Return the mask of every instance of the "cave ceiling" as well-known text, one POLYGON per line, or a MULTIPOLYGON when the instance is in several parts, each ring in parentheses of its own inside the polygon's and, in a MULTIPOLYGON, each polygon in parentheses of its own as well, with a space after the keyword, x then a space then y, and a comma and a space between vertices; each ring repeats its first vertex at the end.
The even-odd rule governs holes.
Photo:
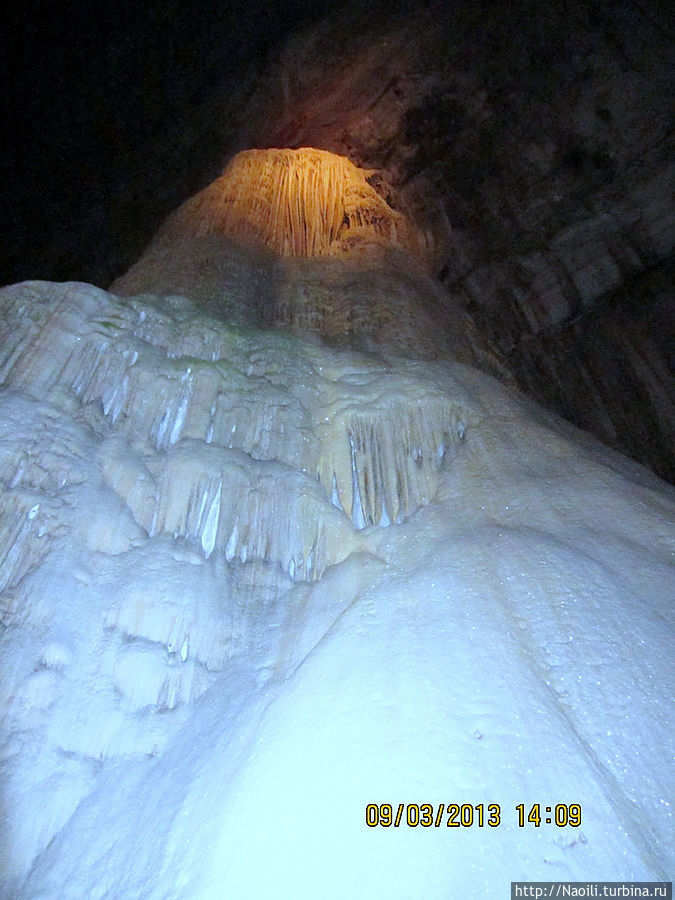
POLYGON ((479 2, 453 4, 253 3, 123 4, 96 14, 83 5, 61 10, 49 2, 6 9, 3 114, 8 139, 2 165, 10 238, 0 250, 2 283, 34 278, 87 281, 105 287, 128 271, 171 211, 217 178, 235 153, 248 148, 309 146, 337 153, 371 173, 369 182, 391 209, 409 219, 424 238, 428 265, 455 302, 472 316, 479 331, 511 378, 537 400, 673 481, 673 433, 675 429, 673 258, 675 207, 673 31, 665 4, 631 2, 499 5, 479 2))

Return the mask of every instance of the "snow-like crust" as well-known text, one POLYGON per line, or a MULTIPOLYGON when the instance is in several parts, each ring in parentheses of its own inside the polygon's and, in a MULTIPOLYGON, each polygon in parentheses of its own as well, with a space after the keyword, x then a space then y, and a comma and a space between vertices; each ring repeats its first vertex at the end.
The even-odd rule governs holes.
POLYGON ((342 353, 276 333, 228 327, 183 298, 119 298, 87 285, 32 282, 0 291, 0 606, 2 641, 3 896, 22 898, 121 898, 215 900, 223 898, 498 897, 515 879, 658 879, 672 877, 674 548, 672 491, 644 470, 605 449, 486 376, 465 366, 342 353), (368 829, 366 803, 501 803, 500 827, 368 829), (515 804, 582 804, 582 827, 518 827, 515 804))

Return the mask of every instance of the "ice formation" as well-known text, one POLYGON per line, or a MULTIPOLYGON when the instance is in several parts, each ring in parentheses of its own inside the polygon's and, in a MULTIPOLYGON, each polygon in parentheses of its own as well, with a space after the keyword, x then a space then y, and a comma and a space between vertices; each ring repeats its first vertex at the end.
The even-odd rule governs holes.
MULTIPOLYGON (((384 340, 364 354, 245 323, 228 324, 205 303, 178 296, 118 296, 88 285, 30 282, 0 291, 0 612, 2 649, 2 896, 26 900, 101 898, 180 900, 381 897, 479 898, 502 896, 511 880, 667 879, 673 875, 673 551, 673 491, 646 471, 595 442, 477 369, 452 360, 423 360, 384 340), (367 827, 367 804, 500 804, 499 826, 367 827), (515 806, 581 804, 582 825, 519 826, 515 806)), ((256 220, 269 220, 272 246, 287 252, 331 252, 349 203, 334 186, 353 177, 347 165, 327 177, 283 154, 285 179, 300 193, 320 185, 334 200, 310 227, 289 207, 264 194, 256 220)), ((245 290, 229 270, 218 289, 236 305, 245 290)), ((226 178, 250 179, 254 157, 245 157, 226 178)), ((242 227, 243 208, 224 202, 225 218, 242 227)), ((355 267, 353 293, 371 282, 355 267)), ((298 270, 320 285, 318 268, 298 270)))

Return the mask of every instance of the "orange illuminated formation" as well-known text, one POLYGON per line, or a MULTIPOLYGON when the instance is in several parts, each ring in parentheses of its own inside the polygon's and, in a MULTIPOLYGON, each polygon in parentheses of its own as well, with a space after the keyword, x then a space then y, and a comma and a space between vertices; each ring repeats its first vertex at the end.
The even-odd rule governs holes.
POLYGON ((166 221, 139 261, 111 287, 114 292, 131 296, 147 293, 166 295, 180 294, 194 299, 225 320, 236 324, 283 328, 295 334, 316 334, 337 346, 363 350, 386 345, 397 353, 430 359, 445 355, 464 362, 473 362, 482 343, 470 318, 430 274, 425 235, 373 187, 375 173, 360 168, 344 157, 321 149, 252 149, 233 157, 220 177, 177 209, 166 221))
POLYGON ((323 150, 303 148, 252 150, 242 152, 232 159, 222 176, 180 208, 171 224, 179 227, 183 235, 191 231, 195 237, 218 233, 264 245, 283 256, 334 256, 373 245, 415 248, 416 238, 406 219, 389 205, 366 180, 371 173, 357 167, 346 158, 323 150))

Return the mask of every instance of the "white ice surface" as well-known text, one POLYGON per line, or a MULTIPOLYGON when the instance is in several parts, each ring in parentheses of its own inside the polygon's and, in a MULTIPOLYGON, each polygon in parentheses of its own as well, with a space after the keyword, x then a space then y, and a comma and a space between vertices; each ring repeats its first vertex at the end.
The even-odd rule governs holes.
POLYGON ((511 880, 671 879, 675 866, 673 730, 675 598, 673 489, 491 379, 464 366, 378 359, 331 351, 277 334, 231 330, 179 298, 119 300, 90 286, 31 283, 0 291, 0 536, 2 876, 1 896, 21 900, 112 898, 155 900, 410 898, 505 897, 511 880), (367 803, 501 804, 499 827, 367 828, 367 803), (518 804, 581 804, 581 827, 517 826, 518 804))

